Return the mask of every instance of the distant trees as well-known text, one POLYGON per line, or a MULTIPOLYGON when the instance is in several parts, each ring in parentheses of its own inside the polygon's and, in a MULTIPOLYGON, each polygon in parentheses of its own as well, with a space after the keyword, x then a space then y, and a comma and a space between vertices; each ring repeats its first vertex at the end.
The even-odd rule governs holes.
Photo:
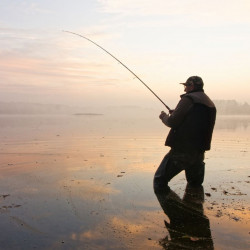
POLYGON ((221 115, 250 115, 250 105, 247 103, 246 102, 242 104, 239 103, 235 100, 214 100, 215 106, 216 104, 218 114, 221 115))

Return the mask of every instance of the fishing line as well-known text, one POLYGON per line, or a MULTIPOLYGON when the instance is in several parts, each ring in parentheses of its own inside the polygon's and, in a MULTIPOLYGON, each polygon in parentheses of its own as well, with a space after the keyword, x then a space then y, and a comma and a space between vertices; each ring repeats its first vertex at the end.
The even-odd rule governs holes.
POLYGON ((63 32, 71 33, 72 34, 78 36, 87 40, 95 45, 104 51, 112 57, 128 70, 131 73, 153 94, 170 112, 171 110, 162 100, 147 84, 143 81, 130 69, 123 63, 117 58, 108 51, 98 44, 90 39, 82 35, 69 31, 67 31, 63 30, 63 32))

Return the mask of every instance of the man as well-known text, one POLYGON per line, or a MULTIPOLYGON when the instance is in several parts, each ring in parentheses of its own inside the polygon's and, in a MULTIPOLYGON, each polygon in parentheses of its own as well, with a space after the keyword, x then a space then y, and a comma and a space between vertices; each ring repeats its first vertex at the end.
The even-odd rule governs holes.
POLYGON ((165 145, 171 148, 168 154, 163 159, 154 176, 154 188, 155 192, 169 190, 168 183, 171 179, 184 169, 187 181, 191 186, 200 186, 203 182, 204 178, 205 164, 203 161, 205 151, 210 150, 212 135, 216 117, 216 109, 214 104, 204 92, 203 87, 203 79, 197 76, 188 77, 187 82, 183 83, 186 94, 181 95, 181 99, 173 112, 167 114, 162 111, 159 117, 165 125, 171 128, 171 129, 167 137, 165 145))

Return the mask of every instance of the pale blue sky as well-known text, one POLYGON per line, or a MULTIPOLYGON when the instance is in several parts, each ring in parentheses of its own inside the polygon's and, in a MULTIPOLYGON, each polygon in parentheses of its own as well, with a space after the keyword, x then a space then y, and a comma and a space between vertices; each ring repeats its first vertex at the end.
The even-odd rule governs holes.
POLYGON ((62 0, 44 1, 0 0, 0 101, 21 101, 91 106, 98 104, 108 105, 131 104, 141 106, 162 106, 148 90, 125 69, 105 53, 85 40, 61 31, 68 30, 87 36, 103 46, 117 57, 137 74, 165 101, 170 105, 174 106, 178 100, 178 96, 183 93, 183 88, 177 83, 185 81, 190 75, 200 75, 205 83, 205 89, 212 99, 235 99, 241 102, 250 102, 250 75, 249 71, 250 61, 250 2, 241 0, 237 1, 213 0, 209 1, 195 0, 170 1, 166 0, 74 0, 68 1, 62 0))

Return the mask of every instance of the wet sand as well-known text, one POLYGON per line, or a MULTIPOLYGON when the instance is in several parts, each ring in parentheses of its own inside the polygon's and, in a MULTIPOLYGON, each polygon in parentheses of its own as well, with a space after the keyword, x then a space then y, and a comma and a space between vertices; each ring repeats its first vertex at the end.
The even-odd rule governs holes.
POLYGON ((170 182, 173 197, 155 196, 152 184, 154 173, 168 149, 163 144, 168 130, 156 119, 118 119, 107 116, 75 116, 0 116, 0 152, 1 156, 0 165, 1 171, 0 180, 0 208, 1 226, 0 249, 186 249, 200 249, 249 249, 250 223, 250 201, 249 197, 250 169, 250 117, 234 118, 218 117, 213 139, 212 150, 206 153, 206 172, 203 190, 198 190, 198 195, 187 190, 185 177, 183 172, 170 182), (204 231, 204 235, 198 233, 204 231))

